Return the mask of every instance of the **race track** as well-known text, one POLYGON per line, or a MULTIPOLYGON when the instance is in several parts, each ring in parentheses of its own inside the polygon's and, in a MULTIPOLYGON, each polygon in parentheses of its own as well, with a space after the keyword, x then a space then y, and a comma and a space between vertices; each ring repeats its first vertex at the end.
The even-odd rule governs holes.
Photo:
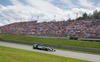
POLYGON ((32 46, 19 44, 11 43, 4 42, 0 42, 0 46, 4 46, 14 48, 26 50, 37 52, 39 52, 49 54, 60 56, 73 58, 78 59, 85 60, 93 62, 100 62, 100 55, 89 54, 76 52, 66 51, 60 50, 56 50, 56 52, 50 52, 38 50, 32 49, 32 46))

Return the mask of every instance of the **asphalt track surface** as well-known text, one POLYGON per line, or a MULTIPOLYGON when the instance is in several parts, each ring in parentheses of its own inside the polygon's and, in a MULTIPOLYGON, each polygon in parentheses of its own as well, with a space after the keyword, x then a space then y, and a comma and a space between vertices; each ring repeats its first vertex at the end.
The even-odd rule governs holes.
POLYGON ((100 62, 100 55, 89 54, 76 52, 67 51, 59 50, 54 51, 56 52, 51 52, 38 50, 32 48, 32 46, 19 44, 11 43, 4 42, 0 42, 0 46, 4 46, 14 48, 26 50, 31 51, 43 53, 55 55, 60 56, 73 58, 77 59, 86 60, 92 62, 100 62))

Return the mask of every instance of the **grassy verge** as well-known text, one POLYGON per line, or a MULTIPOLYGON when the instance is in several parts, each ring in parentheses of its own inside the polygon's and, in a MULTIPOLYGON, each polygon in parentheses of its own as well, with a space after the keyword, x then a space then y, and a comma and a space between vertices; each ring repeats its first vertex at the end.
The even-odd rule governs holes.
POLYGON ((57 44, 61 45, 74 46, 82 47, 91 48, 100 49, 100 42, 89 42, 85 41, 73 40, 60 39, 46 38, 32 37, 25 36, 11 35, 6 35, 2 34, 4 35, 0 34, 0 38, 1 37, 6 40, 17 40, 30 42, 34 42, 38 43, 36 42, 40 43, 51 44, 57 44))
POLYGON ((11 48, 5 47, 0 46, 0 62, 87 62, 89 61, 80 60, 69 58, 57 56, 46 54, 34 52, 23 50, 11 48))
MULTIPOLYGON (((100 53, 92 52, 83 51, 77 50, 67 49, 59 48, 55 48, 53 49, 60 50, 68 51, 75 52, 84 53, 91 54, 100 55, 100 53)), ((30 45, 28 44, 22 44, 25 45, 30 45)), ((0 41, 0 42, 4 42, 2 41, 0 41)), ((18 44, 20 44, 19 42, 18 44)), ((11 41, 11 43, 12 43, 12 42, 11 41)), ((16 43, 15 42, 15 44, 16 44, 16 43)))

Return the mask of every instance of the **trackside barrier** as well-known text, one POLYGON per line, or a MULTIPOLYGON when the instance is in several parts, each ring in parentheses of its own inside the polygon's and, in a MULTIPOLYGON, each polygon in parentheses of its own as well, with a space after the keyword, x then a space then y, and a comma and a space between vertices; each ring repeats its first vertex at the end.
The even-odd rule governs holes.
MULTIPOLYGON (((74 50, 84 51, 91 52, 100 53, 100 49, 90 48, 81 47, 73 46, 66 46, 62 45, 58 44, 60 45, 52 44, 44 44, 44 45, 55 48, 67 49, 74 50)), ((6 42, 10 42, 15 43, 24 44, 31 45, 36 44, 36 43, 23 41, 11 40, 3 40, 6 42)), ((42 44, 40 43, 38 43, 38 44, 42 44)))

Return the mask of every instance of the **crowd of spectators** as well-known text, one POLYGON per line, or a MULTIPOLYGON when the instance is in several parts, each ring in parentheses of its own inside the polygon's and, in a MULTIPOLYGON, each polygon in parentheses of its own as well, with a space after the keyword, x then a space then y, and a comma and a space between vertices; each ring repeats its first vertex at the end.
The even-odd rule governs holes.
POLYGON ((0 33, 7 34, 16 34, 25 35, 29 35, 44 36, 48 36, 63 37, 69 36, 78 37, 100 37, 100 19, 96 19, 98 20, 73 20, 65 21, 61 21, 55 22, 57 21, 48 22, 44 22, 38 23, 37 21, 23 22, 19 22, 7 25, 0 27, 0 33))

